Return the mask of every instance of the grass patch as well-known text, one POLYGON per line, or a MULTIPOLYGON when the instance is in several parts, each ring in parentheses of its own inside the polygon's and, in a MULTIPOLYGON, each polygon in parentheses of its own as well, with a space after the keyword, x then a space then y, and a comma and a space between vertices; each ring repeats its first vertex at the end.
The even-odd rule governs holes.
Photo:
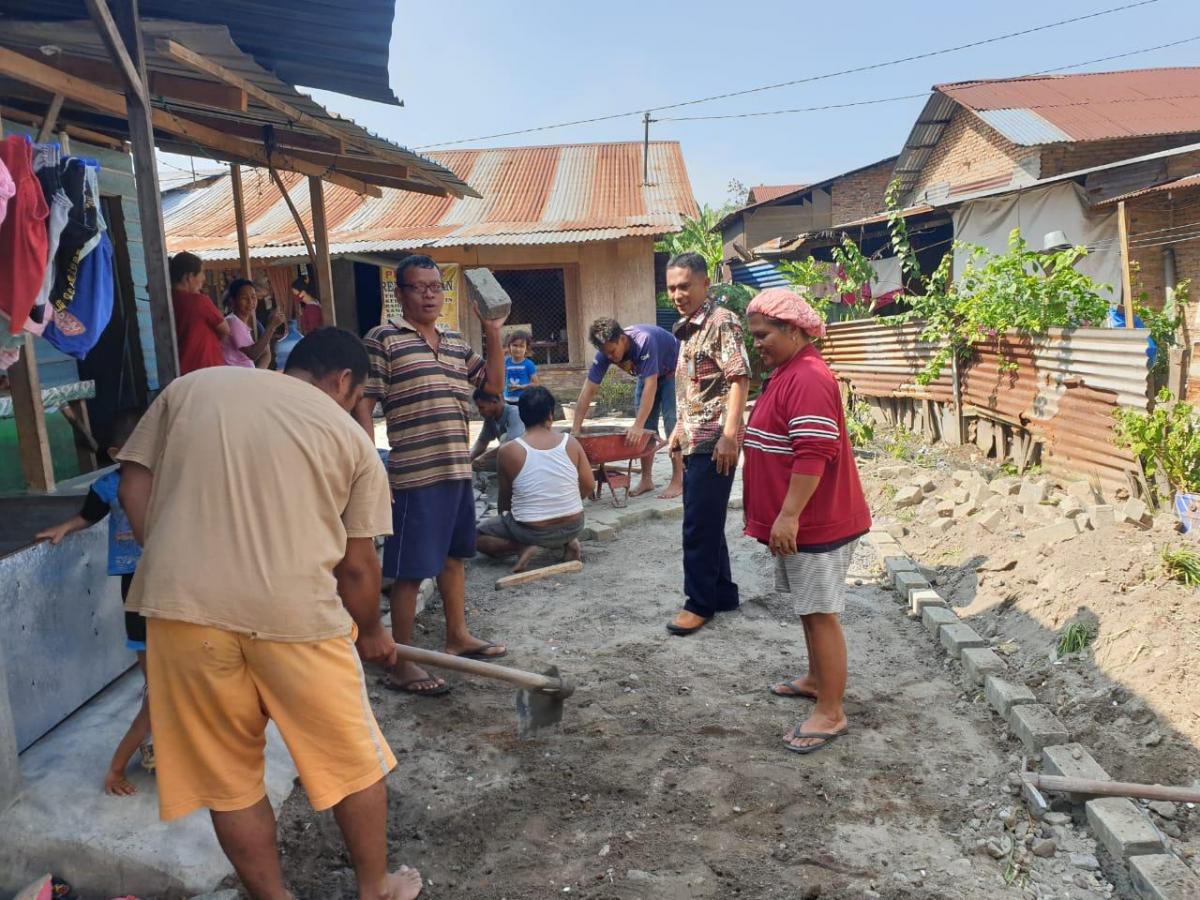
POLYGON ((881 487, 881 493, 888 501, 892 500, 898 491, 898 489, 893 482, 886 482, 881 487))
POLYGON ((903 426, 897 426, 888 437, 884 444, 884 450, 890 456, 899 460, 910 461, 916 456, 919 442, 918 436, 903 426))
POLYGON ((1057 648, 1057 652, 1059 657, 1083 651, 1094 639, 1095 635, 1089 627, 1081 623, 1073 622, 1065 626, 1060 633, 1057 648))
POLYGON ((1162 558, 1168 576, 1179 583, 1189 586, 1200 586, 1200 553, 1188 548, 1181 548, 1173 549, 1168 547, 1163 549, 1162 558))

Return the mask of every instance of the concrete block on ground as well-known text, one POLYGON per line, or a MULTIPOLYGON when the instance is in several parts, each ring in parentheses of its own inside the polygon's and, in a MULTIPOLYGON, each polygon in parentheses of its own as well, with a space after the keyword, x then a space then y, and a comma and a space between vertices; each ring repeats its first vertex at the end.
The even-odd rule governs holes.
POLYGON ((1083 506, 1093 505, 1101 502, 1102 498, 1096 493, 1089 481, 1072 481, 1066 485, 1066 493, 1070 496, 1079 500, 1083 506))
POLYGON ((908 596, 910 610, 919 617, 926 606, 946 606, 945 600, 932 588, 910 589, 908 596))
POLYGON ((1169 853, 1153 853, 1134 856, 1129 862, 1132 885, 1139 896, 1148 900, 1192 900, 1200 897, 1200 877, 1176 856, 1169 853))
POLYGON ((991 707, 1007 722, 1013 708, 1018 705, 1036 703, 1036 698, 1032 691, 1025 685, 1008 681, 996 674, 990 674, 985 679, 985 695, 991 707))
POLYGON ((893 578, 899 573, 903 572, 914 573, 919 571, 917 565, 912 559, 905 555, 899 554, 895 555, 883 555, 884 566, 889 576, 893 578))
POLYGON ((1098 504, 1088 508, 1087 514, 1092 528, 1097 531, 1101 531, 1115 526, 1116 522, 1116 514, 1114 509, 1111 505, 1103 504, 1098 504))
POLYGON ((1031 753, 1038 752, 1047 746, 1066 743, 1070 738, 1070 733, 1047 706, 1035 703, 1018 705, 1012 708, 1008 721, 1009 726, 1013 733, 1031 753))
POLYGON ((967 502, 969 495, 969 491, 964 487, 959 487, 952 490, 945 496, 956 506, 960 505, 967 502))
POLYGON ((899 489, 894 496, 892 502, 897 507, 905 507, 914 506, 920 503, 924 498, 924 494, 922 488, 916 485, 907 485, 899 489))
POLYGON ((1010 496, 1019 492, 1022 482, 1020 479, 1012 476, 1005 476, 992 480, 989 484, 991 491, 995 494, 1003 496, 1010 496))
POLYGON ((667 501, 655 508, 655 517, 659 519, 666 519, 677 520, 682 519, 684 510, 681 502, 667 501))
POLYGON ((920 489, 923 494, 928 494, 934 492, 937 486, 935 482, 924 475, 915 477, 912 484, 920 489))
POLYGON ((968 625, 961 622, 943 625, 938 632, 939 639, 943 646, 952 657, 959 658, 964 650, 970 648, 983 648, 987 647, 988 642, 968 625))
POLYGON ((1089 800, 1085 805, 1088 822, 1097 838, 1115 859, 1123 861, 1138 855, 1161 853, 1163 849, 1162 838, 1145 813, 1131 800, 1121 797, 1106 797, 1089 800))
POLYGON ((885 526, 886 532, 897 539, 904 537, 909 533, 907 527, 901 523, 891 523, 885 526))
POLYGON ((955 484, 960 485, 965 485, 975 480, 980 477, 974 470, 961 469, 955 470, 952 474, 952 478, 955 484))
POLYGON ((1075 518, 1086 511, 1084 504, 1079 498, 1067 494, 1060 503, 1058 508, 1061 515, 1067 518, 1075 518))
POLYGON ((949 517, 953 515, 956 505, 954 501, 950 499, 938 500, 936 507, 937 515, 941 517, 949 517))
POLYGON ((582 536, 584 540, 592 540, 600 542, 607 542, 614 541, 617 536, 617 529, 611 526, 598 523, 590 523, 585 526, 582 536))
POLYGON ((993 651, 985 646, 977 648, 965 648, 961 650, 960 658, 967 678, 972 683, 982 685, 987 677, 1005 671, 1006 666, 1003 660, 993 651))
POLYGON ((956 505, 951 516, 955 519, 962 520, 966 519, 978 511, 978 508, 969 498, 966 502, 956 505))
POLYGON ((930 531, 935 534, 945 534, 954 529, 955 525, 954 521, 949 518, 938 518, 928 526, 930 531))
POLYGON ((942 627, 960 623, 957 615, 950 609, 946 607, 927 606, 922 610, 921 620, 929 632, 936 637, 942 627))
POLYGON ((991 533, 994 533, 1004 528, 1006 520, 1003 511, 998 508, 993 508, 982 516, 979 521, 981 526, 991 533))
POLYGON ((919 572, 902 572, 897 572, 893 579, 893 588, 900 597, 907 603, 910 595, 910 591, 930 589, 930 585, 926 578, 919 572))
POLYGON ((1080 743, 1065 743, 1042 747, 1043 760, 1042 764, 1045 774, 1089 780, 1107 781, 1111 780, 1108 774, 1080 743))
POLYGON ((1130 498, 1120 508, 1117 513, 1117 518, 1121 523, 1133 525, 1140 528, 1148 527, 1151 520, 1148 508, 1143 501, 1137 498, 1130 498))
POLYGON ((1028 543, 1036 547, 1060 543, 1077 536, 1079 532, 1078 524, 1072 519, 1062 519, 1054 523, 1036 528, 1030 531, 1027 536, 1028 543))
POLYGON ((1046 482, 1040 480, 1036 481, 1022 481, 1018 493, 1018 500, 1024 506, 1035 506, 1046 500, 1048 495, 1048 486, 1046 482))

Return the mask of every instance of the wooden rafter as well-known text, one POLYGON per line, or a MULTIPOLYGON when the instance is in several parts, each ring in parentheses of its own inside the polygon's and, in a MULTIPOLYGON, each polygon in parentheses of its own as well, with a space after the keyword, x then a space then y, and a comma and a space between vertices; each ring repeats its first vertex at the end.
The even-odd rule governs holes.
MULTIPOLYGON (((342 142, 322 135, 296 131, 273 125, 272 129, 275 145, 293 152, 298 149, 318 152, 333 162, 344 154, 344 146, 342 142)), ((189 120, 220 130, 229 135, 261 143, 264 139, 264 123, 242 120, 234 120, 217 116, 206 115, 194 110, 188 110, 187 115, 189 120)), ((306 156, 310 161, 319 162, 323 160, 306 156)))
MULTIPOLYGON (((61 129, 73 138, 111 149, 122 150, 125 146, 125 142, 118 138, 92 130, 72 125, 69 125, 61 129)), ((0 115, 36 127, 42 126, 45 121, 45 116, 6 106, 0 106, 0 115)), ((55 123, 51 130, 58 125, 55 123)))
POLYGON ((55 94, 50 103, 38 131, 36 139, 39 144, 48 141, 56 126, 58 117, 65 99, 62 94, 55 94))
POLYGON ((313 243, 303 220, 288 191, 276 169, 269 168, 270 175, 281 194, 297 226, 309 257, 315 268, 317 259, 313 243))
MULTIPOLYGON (((232 86, 205 80, 162 72, 150 71, 149 76, 149 90, 152 100, 157 98, 236 112, 246 112, 249 106, 246 93, 232 86)), ((26 52, 27 56, 66 73, 103 86, 120 90, 124 89, 124 80, 108 62, 62 53, 43 58, 26 52)))
POLYGON ((110 55, 116 63, 124 81, 124 88, 136 94, 142 103, 148 104, 146 85, 138 70, 130 56, 107 4, 106 0, 85 0, 88 11, 110 55))

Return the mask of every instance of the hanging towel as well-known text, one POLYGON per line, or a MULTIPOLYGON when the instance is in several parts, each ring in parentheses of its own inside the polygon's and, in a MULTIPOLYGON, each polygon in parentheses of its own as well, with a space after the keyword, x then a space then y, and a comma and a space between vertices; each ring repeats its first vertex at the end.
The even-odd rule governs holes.
POLYGON ((15 334, 21 331, 43 280, 48 256, 48 237, 46 223, 49 211, 41 187, 31 168, 31 143, 22 135, 13 135, 0 142, 0 158, 15 185, 15 191, 7 206, 7 212, 0 227, 0 309, 8 314, 10 332, 15 334))
POLYGON ((111 318, 114 299, 114 286, 111 242, 106 233, 102 233, 95 250, 84 258, 79 268, 73 302, 66 309, 54 309, 52 319, 47 323, 43 337, 62 352, 82 360, 96 344, 111 318))

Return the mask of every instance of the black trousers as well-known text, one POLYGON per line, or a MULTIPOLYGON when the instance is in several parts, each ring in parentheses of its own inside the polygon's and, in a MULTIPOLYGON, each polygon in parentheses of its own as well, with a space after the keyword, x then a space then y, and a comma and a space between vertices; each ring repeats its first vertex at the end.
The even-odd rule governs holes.
POLYGON ((684 513, 682 535, 683 540, 685 609, 704 618, 710 618, 717 612, 736 609, 739 604, 738 586, 732 579, 725 530, 728 505, 735 474, 721 475, 717 471, 711 454, 691 454, 684 459, 683 500, 684 513))

